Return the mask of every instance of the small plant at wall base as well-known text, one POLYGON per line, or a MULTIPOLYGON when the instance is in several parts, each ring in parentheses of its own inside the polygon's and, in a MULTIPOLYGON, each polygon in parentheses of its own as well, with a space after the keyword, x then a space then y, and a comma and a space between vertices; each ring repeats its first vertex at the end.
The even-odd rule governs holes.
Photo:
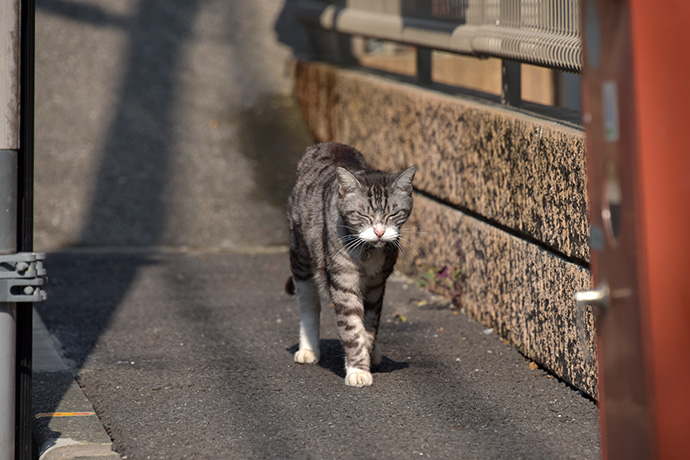
POLYGON ((420 270, 420 277, 417 282, 419 286, 425 288, 450 300, 453 306, 460 310, 462 309, 460 300, 461 292, 461 269, 448 265, 441 266, 443 267, 422 266, 420 270))

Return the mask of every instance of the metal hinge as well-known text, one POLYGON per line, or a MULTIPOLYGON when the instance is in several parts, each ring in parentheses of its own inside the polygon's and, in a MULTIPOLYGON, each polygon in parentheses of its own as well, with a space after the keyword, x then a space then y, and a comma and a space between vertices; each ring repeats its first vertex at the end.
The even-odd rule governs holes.
POLYGON ((48 280, 43 263, 45 257, 45 253, 35 253, 23 252, 14 254, 0 255, 0 302, 38 302, 46 300, 47 294, 41 287, 46 284, 48 280))

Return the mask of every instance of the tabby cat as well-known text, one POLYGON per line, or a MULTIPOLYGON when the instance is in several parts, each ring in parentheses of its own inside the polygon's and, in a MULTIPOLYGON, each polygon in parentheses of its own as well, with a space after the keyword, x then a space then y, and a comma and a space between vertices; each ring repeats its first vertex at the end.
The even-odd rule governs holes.
POLYGON ((345 351, 346 385, 360 387, 372 385, 370 366, 381 363, 382 355, 376 342, 386 281, 394 268, 400 245, 400 229, 409 217, 413 205, 412 182, 417 168, 413 166, 395 175, 368 168, 361 153, 350 146, 334 143, 324 143, 307 148, 297 167, 296 179, 288 203, 288 220, 290 235, 290 264, 292 276, 286 286, 286 290, 297 297, 301 317, 299 349, 293 359, 298 363, 317 363, 320 357, 319 341, 320 293, 333 302, 339 334, 345 351))

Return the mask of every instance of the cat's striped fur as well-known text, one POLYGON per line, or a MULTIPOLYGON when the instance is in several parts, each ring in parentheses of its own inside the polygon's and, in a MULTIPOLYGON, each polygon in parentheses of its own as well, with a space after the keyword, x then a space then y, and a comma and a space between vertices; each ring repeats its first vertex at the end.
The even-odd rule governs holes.
POLYGON ((289 292, 296 294, 301 315, 299 348, 294 358, 297 363, 316 363, 320 358, 319 340, 320 294, 333 302, 339 334, 345 351, 346 384, 352 386, 367 386, 373 384, 369 366, 381 362, 381 354, 376 342, 386 281, 392 271, 398 255, 400 228, 409 216, 412 208, 412 181, 417 168, 413 166, 395 175, 368 168, 361 153, 349 146, 335 143, 324 143, 307 148, 297 167, 296 180, 289 199, 288 220, 290 235, 290 263, 292 275, 286 287, 289 292))

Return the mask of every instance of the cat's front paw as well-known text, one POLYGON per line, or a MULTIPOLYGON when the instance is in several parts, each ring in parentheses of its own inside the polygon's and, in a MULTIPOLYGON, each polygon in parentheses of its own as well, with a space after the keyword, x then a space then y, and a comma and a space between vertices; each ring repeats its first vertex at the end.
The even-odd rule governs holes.
POLYGON ((300 349, 295 353, 294 358, 294 362, 301 364, 313 364, 318 362, 319 357, 313 350, 309 349, 300 349))
POLYGON ((348 386, 360 387, 369 386, 373 384, 373 379, 371 373, 369 372, 357 369, 348 369, 347 374, 345 378, 345 384, 348 386))

